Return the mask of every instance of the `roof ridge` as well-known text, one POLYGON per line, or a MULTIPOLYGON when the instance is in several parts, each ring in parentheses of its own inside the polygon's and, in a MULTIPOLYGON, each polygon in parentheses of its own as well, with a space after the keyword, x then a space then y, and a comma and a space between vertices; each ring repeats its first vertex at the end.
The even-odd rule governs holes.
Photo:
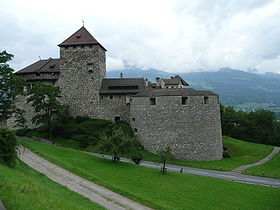
POLYGON ((48 61, 40 67, 37 72, 41 72, 39 71, 48 64, 52 59, 51 57, 45 60, 48 61))

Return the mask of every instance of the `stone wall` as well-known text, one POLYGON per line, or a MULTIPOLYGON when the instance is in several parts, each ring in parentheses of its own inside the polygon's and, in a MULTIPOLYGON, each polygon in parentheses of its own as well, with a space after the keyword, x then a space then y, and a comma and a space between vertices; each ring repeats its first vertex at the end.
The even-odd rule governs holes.
POLYGON ((60 76, 58 80, 57 84, 60 88, 62 95, 62 102, 68 105, 71 115, 76 116, 82 116, 97 117, 99 110, 99 89, 100 89, 102 80, 105 76, 106 71, 105 56, 105 51, 98 45, 94 45, 92 46, 84 46, 70 47, 66 48, 64 47, 60 48, 60 56, 61 60, 60 67, 60 76))
POLYGON ((120 120, 125 120, 123 121, 129 122, 130 110, 129 103, 129 96, 121 95, 102 95, 100 98, 100 106, 98 118, 100 118, 114 121, 115 119, 115 117, 120 117, 120 120))
POLYGON ((188 97, 187 105, 182 105, 181 96, 163 96, 159 97, 156 97, 156 105, 150 105, 150 97, 133 97, 130 106, 131 112, 130 123, 145 148, 153 152, 156 152, 165 147, 170 146, 175 157, 179 159, 200 160, 216 160, 222 158, 222 140, 220 114, 220 107, 217 96, 209 96, 208 104, 204 104, 204 96, 192 96, 188 97))
MULTIPOLYGON (((33 124, 32 123, 32 119, 35 115, 34 108, 30 105, 32 104, 28 104, 26 100, 27 100, 27 96, 25 96, 19 95, 21 96, 17 96, 15 102, 16 107, 20 109, 25 110, 24 118, 26 119, 26 124, 28 128, 34 128, 37 127, 33 124)), ((14 116, 14 115, 8 119, 7 122, 7 127, 10 129, 17 129, 15 121, 16 120, 14 116)))

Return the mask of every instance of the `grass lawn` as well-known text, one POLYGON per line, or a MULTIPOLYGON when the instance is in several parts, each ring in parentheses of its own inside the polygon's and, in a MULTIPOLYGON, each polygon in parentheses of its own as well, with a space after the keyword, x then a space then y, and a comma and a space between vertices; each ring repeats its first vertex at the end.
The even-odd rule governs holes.
POLYGON ((87 210, 91 209, 98 210, 104 209, 93 203, 87 199, 53 182, 46 177, 42 175, 31 169, 22 162, 18 162, 17 166, 14 168, 10 168, 0 164, 0 198, 8 210, 55 210, 53 209, 62 210, 87 210))
MULTIPOLYGON (((224 144, 229 150, 231 157, 216 161, 194 161, 178 160, 174 160, 168 161, 171 163, 188 166, 200 168, 220 170, 229 171, 242 165, 246 164, 253 163, 263 158, 271 153, 273 148, 272 146, 265 145, 261 144, 257 144, 239 140, 229 137, 223 137, 224 144)), ((152 155, 146 157, 147 160, 154 160, 155 157, 151 158, 152 155)))
POLYGON ((273 157, 273 159, 266 163, 262 165, 251 168, 246 170, 245 173, 247 174, 261 176, 276 178, 279 178, 280 180, 280 154, 278 153, 277 155, 273 157))
POLYGON ((161 175, 159 171, 129 164, 121 163, 114 163, 108 160, 100 159, 77 150, 55 146, 33 141, 22 141, 23 144, 53 162, 81 176, 100 184, 104 185, 113 190, 157 209, 180 210, 186 209, 191 210, 272 210, 279 210, 280 204, 280 190, 274 188, 237 183, 206 177, 173 173, 169 173, 166 175, 161 175))
MULTIPOLYGON (((212 169, 225 171, 229 171, 242 165, 246 164, 253 163, 263 158, 272 152, 273 147, 267 145, 257 144, 239 140, 229 137, 223 137, 224 144, 229 150, 231 157, 216 161, 196 161, 178 160, 174 159, 167 162, 179 165, 188 166, 199 168, 212 169)), ((65 139, 59 138, 55 140, 56 144, 57 145, 71 148, 75 149, 79 149, 79 145, 76 141, 69 139, 65 139)), ((143 151, 143 159, 149 161, 160 162, 160 157, 157 155, 147 151, 143 151)), ((99 152, 93 147, 89 147, 86 151, 99 152)))

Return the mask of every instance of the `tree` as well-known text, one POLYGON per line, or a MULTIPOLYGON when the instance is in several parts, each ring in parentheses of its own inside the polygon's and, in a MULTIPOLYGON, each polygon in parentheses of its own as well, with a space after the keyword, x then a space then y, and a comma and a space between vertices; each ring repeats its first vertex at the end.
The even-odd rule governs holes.
POLYGON ((6 121, 12 114, 15 110, 14 103, 16 95, 21 94, 23 89, 24 81, 13 73, 13 69, 9 66, 8 62, 12 60, 13 56, 13 55, 6 52, 7 51, 4 51, 0 52, 0 121, 2 122, 6 122, 6 121))
POLYGON ((9 166, 14 167, 16 164, 16 158, 17 154, 16 153, 17 143, 15 135, 10 131, 9 131, 6 129, 0 129, 0 161, 9 166))
POLYGON ((114 126, 112 129, 112 134, 111 136, 107 135, 104 135, 100 142, 100 143, 99 147, 101 151, 112 154, 112 159, 113 161, 117 161, 120 159, 120 155, 126 154, 130 154, 129 153, 133 147, 133 141, 136 140, 132 137, 126 134, 120 127, 114 126))
POLYGON ((26 120, 24 116, 25 112, 25 110, 17 108, 15 111, 15 119, 16 127, 20 128, 25 129, 27 128, 26 124, 26 120))
POLYGON ((161 169, 162 174, 166 174, 164 173, 168 170, 166 168, 166 164, 167 160, 169 160, 173 158, 173 155, 172 155, 170 146, 166 146, 166 147, 158 152, 159 155, 162 163, 163 163, 163 165, 161 169))
POLYGON ((45 84, 41 83, 36 83, 30 91, 29 96, 26 102, 31 103, 31 104, 34 109, 35 113, 35 115, 32 119, 32 123, 36 124, 37 125, 42 125, 46 127, 48 135, 48 139, 51 139, 52 129, 53 122, 54 122, 57 115, 62 108, 62 106, 59 101, 58 99, 60 96, 60 92, 59 88, 52 85, 45 84))

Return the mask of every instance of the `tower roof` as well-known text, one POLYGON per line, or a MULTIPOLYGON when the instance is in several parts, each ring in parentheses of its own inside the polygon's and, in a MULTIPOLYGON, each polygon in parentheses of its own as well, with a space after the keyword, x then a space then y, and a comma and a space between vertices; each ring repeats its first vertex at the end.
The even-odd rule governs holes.
POLYGON ((81 28, 69 37, 64 41, 57 46, 61 47, 68 46, 87 45, 98 45, 106 51, 106 50, 91 34, 83 25, 81 28))

